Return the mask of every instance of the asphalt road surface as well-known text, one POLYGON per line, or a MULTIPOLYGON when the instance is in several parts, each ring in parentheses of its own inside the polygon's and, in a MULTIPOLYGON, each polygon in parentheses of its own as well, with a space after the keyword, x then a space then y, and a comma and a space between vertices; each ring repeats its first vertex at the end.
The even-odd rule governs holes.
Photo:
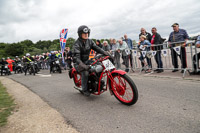
POLYGON ((115 97, 110 95, 109 91, 99 96, 91 95, 89 98, 82 95, 76 90, 74 88, 73 80, 69 79, 67 71, 61 74, 56 73, 56 74, 49 75, 49 71, 41 71, 38 75, 34 76, 30 75, 25 76, 21 74, 11 75, 10 78, 24 85, 37 94, 52 107, 62 114, 66 121, 79 131, 85 133, 147 133, 151 132, 163 133, 200 133, 200 82, 198 81, 164 78, 156 78, 137 76, 131 76, 137 87, 139 92, 139 98, 137 103, 132 106, 127 106, 120 103, 115 97))

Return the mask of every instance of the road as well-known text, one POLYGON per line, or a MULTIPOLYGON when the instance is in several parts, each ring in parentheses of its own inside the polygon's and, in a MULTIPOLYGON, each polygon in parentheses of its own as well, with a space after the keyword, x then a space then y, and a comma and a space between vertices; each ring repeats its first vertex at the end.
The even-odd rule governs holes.
POLYGON ((103 133, 101 132, 110 133, 149 133, 147 132, 164 133, 200 133, 200 82, 198 81, 164 78, 157 78, 138 76, 131 76, 137 87, 139 92, 139 98, 137 103, 132 106, 127 106, 122 104, 107 92, 99 96, 94 96, 86 97, 82 95, 76 90, 73 87, 73 80, 69 79, 67 71, 61 74, 55 74, 49 75, 48 71, 43 70, 40 74, 35 76, 29 75, 26 76, 19 74, 8 76, 12 79, 24 85, 38 95, 52 107, 62 114, 66 121, 79 131, 82 133, 103 133))

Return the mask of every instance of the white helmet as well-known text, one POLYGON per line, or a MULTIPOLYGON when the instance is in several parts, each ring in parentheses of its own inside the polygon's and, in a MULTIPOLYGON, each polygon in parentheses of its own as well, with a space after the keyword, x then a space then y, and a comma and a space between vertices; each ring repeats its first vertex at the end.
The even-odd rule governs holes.
POLYGON ((26 53, 26 56, 30 56, 30 54, 28 53, 26 53))

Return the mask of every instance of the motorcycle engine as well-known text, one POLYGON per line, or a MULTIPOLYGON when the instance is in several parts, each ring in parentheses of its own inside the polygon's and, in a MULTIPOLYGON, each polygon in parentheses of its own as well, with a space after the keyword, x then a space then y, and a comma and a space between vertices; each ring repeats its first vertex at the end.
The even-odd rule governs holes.
POLYGON ((89 76, 88 81, 88 89, 90 92, 91 93, 98 91, 98 79, 99 79, 96 74, 93 74, 89 76))

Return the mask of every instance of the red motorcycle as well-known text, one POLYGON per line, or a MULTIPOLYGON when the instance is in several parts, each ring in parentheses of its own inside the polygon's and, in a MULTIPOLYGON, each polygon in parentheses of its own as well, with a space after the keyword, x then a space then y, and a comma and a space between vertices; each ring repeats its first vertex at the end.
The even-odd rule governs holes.
MULTIPOLYGON (((126 105, 132 105, 136 103, 138 99, 138 91, 136 86, 131 78, 127 75, 125 71, 121 70, 116 70, 115 67, 109 59, 111 57, 107 56, 104 56, 100 55, 92 59, 90 64, 91 68, 89 71, 88 84, 88 91, 95 95, 99 95, 108 90, 109 88, 110 93, 116 97, 120 102, 126 105)), ((77 88, 81 88, 81 74, 77 72, 75 68, 72 68, 69 72, 69 77, 74 79, 73 80, 75 85, 75 89, 79 90, 81 93, 81 90, 77 88)))

